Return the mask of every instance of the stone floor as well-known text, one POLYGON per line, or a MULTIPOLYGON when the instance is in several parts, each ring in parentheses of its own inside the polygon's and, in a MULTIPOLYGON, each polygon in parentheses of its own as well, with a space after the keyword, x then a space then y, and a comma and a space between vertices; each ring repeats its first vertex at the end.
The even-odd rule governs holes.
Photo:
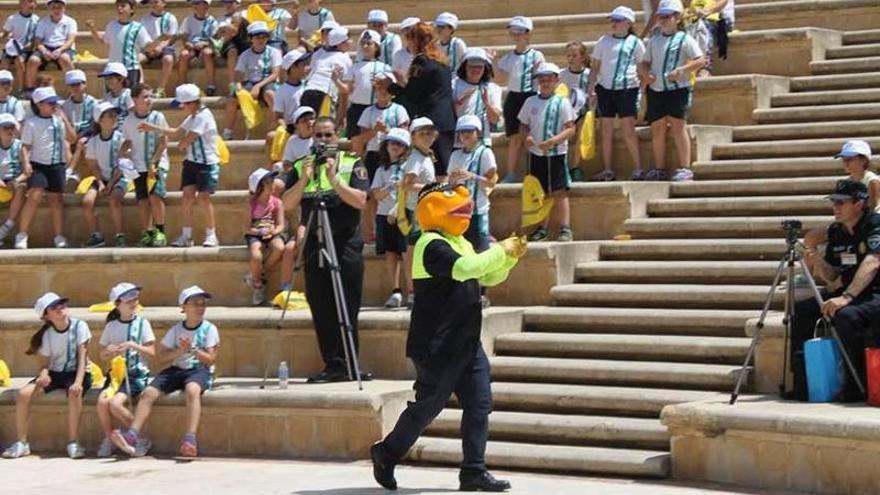
MULTIPOLYGON (((377 495, 389 493, 374 484, 369 463, 362 461, 350 463, 325 463, 273 460, 252 460, 205 458, 188 462, 148 457, 136 460, 90 459, 71 461, 65 458, 43 458, 35 456, 14 461, 0 460, 0 483, 3 493, 63 493, 70 495, 109 493, 165 494, 172 493, 210 493, 214 495, 238 494, 343 495, 377 495)), ((591 478, 497 472, 511 481, 514 487, 511 494, 606 495, 715 495, 725 494, 795 495, 795 492, 743 490, 710 484, 697 485, 661 481, 591 478)), ((408 495, 457 492, 457 472, 453 468, 399 467, 397 478, 401 487, 396 493, 408 495)))

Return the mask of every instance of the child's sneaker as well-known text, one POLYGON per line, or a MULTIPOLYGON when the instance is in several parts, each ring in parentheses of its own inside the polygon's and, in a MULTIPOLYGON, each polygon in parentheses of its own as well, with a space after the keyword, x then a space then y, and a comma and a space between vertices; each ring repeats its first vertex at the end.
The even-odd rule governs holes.
POLYGON ((178 454, 181 457, 198 457, 198 452, 197 445, 195 436, 191 434, 187 434, 184 438, 179 447, 178 454))
POLYGON ((218 247, 219 245, 219 241, 216 235, 217 234, 209 234, 211 235, 206 235, 206 237, 202 245, 204 247, 218 247))
POLYGON ((53 241, 55 248, 67 248, 68 244, 66 238, 62 235, 58 235, 53 238, 53 241))
POLYGON ((265 302, 265 298, 266 292, 265 285, 260 285, 262 286, 252 288, 252 305, 256 306, 260 306, 265 302))
POLYGON ((649 181, 668 181, 668 176, 666 170, 654 168, 646 173, 644 180, 649 181))
POLYGON ((139 242, 140 247, 153 247, 153 242, 154 236, 157 231, 153 230, 145 230, 143 233, 139 242))
POLYGON ((10 446, 3 452, 2 457, 9 459, 14 459, 30 455, 30 451, 29 444, 21 441, 17 441, 10 446))
POLYGON ((676 182, 690 181, 694 180, 694 175, 692 170, 688 168, 679 168, 673 176, 672 180, 676 182))
POLYGON ((2 243, 5 238, 9 235, 14 227, 14 225, 10 225, 10 224, 5 223, 1 225, 0 226, 0 243, 2 243))
POLYGON ((573 239, 573 235, 572 231, 570 227, 561 227, 558 235, 556 241, 561 242, 571 242, 573 239))
POLYGON ((216 95, 216 85, 212 84, 210 84, 206 86, 206 96, 212 97, 216 95))
POLYGON ((85 247, 90 248, 97 248, 105 246, 105 240, 102 234, 98 232, 93 232, 88 238, 85 243, 85 247))
POLYGON ((222 130, 222 134, 221 135, 224 140, 229 141, 233 139, 233 133, 232 129, 226 128, 222 130))
POLYGON ((115 447, 110 437, 104 437, 96 453, 97 457, 102 458, 110 457, 112 454, 115 447))
POLYGON ((136 444, 135 451, 132 455, 134 457, 141 457, 147 454, 151 448, 152 444, 150 440, 142 437, 137 440, 136 444))
POLYGON ((23 233, 19 233, 15 235, 14 248, 17 249, 28 249, 28 235, 23 233))
POLYGON ((166 247, 168 242, 165 234, 157 229, 154 233, 152 242, 151 247, 166 247))
POLYGON ((539 242, 547 240, 549 237, 548 231, 543 227, 539 227, 533 231, 527 238, 528 242, 539 242))
POLYGON ((184 248, 193 246, 193 240, 189 237, 182 234, 176 239, 171 243, 171 246, 184 248))
POLYGON ((67 446, 67 452, 68 456, 72 459, 82 459, 85 455, 85 449, 81 445, 74 441, 75 442, 70 442, 67 446))
POLYGON ((384 304, 384 307, 390 309, 397 309, 403 307, 403 297, 401 292, 393 292, 384 304))
POLYGON ((121 233, 115 235, 115 246, 118 247, 127 247, 127 240, 125 235, 121 233))
POLYGON ((138 439, 137 435, 130 430, 123 432, 117 428, 111 435, 111 439, 115 445, 128 455, 133 455, 135 452, 138 439))

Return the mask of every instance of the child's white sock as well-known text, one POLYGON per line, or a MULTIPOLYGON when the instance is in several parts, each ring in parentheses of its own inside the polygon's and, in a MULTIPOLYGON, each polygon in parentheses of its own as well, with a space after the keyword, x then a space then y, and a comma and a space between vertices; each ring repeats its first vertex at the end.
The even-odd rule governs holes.
POLYGON ((214 236, 215 234, 215 229, 213 228, 206 228, 206 236, 214 236))

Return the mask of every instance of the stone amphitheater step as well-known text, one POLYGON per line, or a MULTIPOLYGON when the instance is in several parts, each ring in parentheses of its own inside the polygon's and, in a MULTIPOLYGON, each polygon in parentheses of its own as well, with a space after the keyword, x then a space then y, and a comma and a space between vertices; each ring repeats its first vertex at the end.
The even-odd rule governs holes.
POLYGON ((751 310, 724 310, 633 308, 556 306, 526 308, 524 315, 524 328, 527 333, 538 332, 580 334, 611 334, 681 336, 734 337, 742 337, 745 324, 749 319, 757 317, 758 312, 751 310))
POLYGON ((825 199, 825 195, 729 197, 679 198, 648 201, 648 215, 655 218, 664 217, 723 217, 777 215, 782 213, 790 215, 822 215, 831 213, 830 203, 825 199))
POLYGON ((771 179, 706 180, 688 182, 672 183, 669 196, 679 198, 687 197, 750 196, 762 196, 777 195, 782 196, 794 194, 822 194, 832 190, 839 177, 797 177, 799 178, 771 179))
MULTIPOLYGON (((489 420, 489 437, 491 441, 505 441, 578 446, 607 446, 627 448, 665 449, 669 447, 669 434, 664 426, 656 419, 615 417, 611 416, 589 416, 493 411, 489 420)), ((460 433, 462 413, 461 409, 445 409, 431 424, 425 433, 429 436, 444 437, 457 437, 460 433)))
POLYGON ((826 121, 836 121, 850 119, 858 120, 875 119, 880 118, 880 103, 854 103, 850 104, 843 104, 756 109, 752 114, 756 122, 760 124, 826 121))
POLYGON ((796 139, 821 138, 837 138, 864 135, 880 135, 880 120, 873 120, 845 121, 835 122, 771 124, 738 126, 733 128, 733 140, 738 142, 749 141, 791 140, 796 139))
POLYGON ((783 253, 786 244, 780 239, 699 239, 684 238, 680 239, 664 239, 638 240, 619 242, 603 242, 600 247, 600 257, 604 260, 641 260, 645 259, 664 260, 778 260, 783 253))
POLYGON ((796 92, 844 89, 875 88, 880 84, 880 72, 872 72, 868 73, 863 73, 840 75, 815 76, 795 77, 791 79, 791 90, 796 92))
POLYGON ((845 58, 837 60, 815 61, 810 63, 810 71, 818 75, 856 73, 874 71, 880 70, 880 57, 876 56, 871 57, 849 58, 845 58))
MULTIPOLYGON (((832 157, 839 152, 841 147, 847 139, 837 138, 829 138, 827 139, 797 139, 781 141, 760 141, 740 143, 723 143, 714 145, 712 149, 712 157, 719 160, 732 159, 765 158, 792 157, 823 156, 832 157)), ((880 147, 880 137, 859 134, 858 136, 867 141, 873 147, 880 147)), ((880 111, 879 103, 876 110, 880 111)))
POLYGON ((710 180, 735 179, 749 179, 816 176, 842 176, 843 172, 841 162, 832 158, 833 154, 823 158, 809 157, 776 158, 696 161, 692 165, 693 170, 698 178, 710 180))
MULTIPOLYGON (((486 458, 487 465, 494 468, 586 473, 599 473, 631 477, 665 477, 669 475, 669 454, 665 451, 618 449, 595 447, 560 446, 528 443, 489 441, 487 445, 486 458)), ((406 457, 411 461, 458 465, 461 463, 461 440, 431 437, 421 437, 406 457)))
POLYGON ((653 361, 700 362, 734 364, 743 363, 751 339, 743 338, 688 336, 548 333, 542 332, 529 332, 524 333, 501 335, 495 341, 495 354, 506 356, 568 358, 595 359, 619 359, 653 361))
POLYGON ((864 103, 875 103, 880 102, 880 89, 872 88, 866 89, 814 91, 782 94, 775 95, 771 97, 771 107, 807 106, 830 105, 864 103))
POLYGON ((872 43, 868 44, 855 44, 834 48, 829 48, 826 52, 826 58, 830 60, 855 58, 866 57, 872 57, 880 55, 880 43, 872 43))
POLYGON ((729 284, 770 282, 777 267, 777 263, 773 261, 667 261, 640 260, 614 261, 604 260, 578 264, 575 273, 576 281, 580 283, 635 283, 694 284, 729 284))
POLYGON ((874 43, 880 43, 880 29, 871 29, 869 30, 853 31, 845 32, 842 37, 842 40, 845 45, 874 43))
POLYGON ((689 363, 679 363, 660 361, 640 361, 530 357, 495 356, 491 360, 493 379, 504 381, 554 383, 567 383, 588 385, 653 386, 672 388, 714 390, 730 390, 735 385, 741 366, 735 365, 689 363))
MULTIPOLYGON (((551 290, 551 294, 558 305, 569 306, 593 306, 676 308, 710 309, 714 308, 737 309, 760 309, 765 301, 768 293, 768 285, 716 285, 694 284, 608 284, 592 283, 590 284, 572 284, 558 285, 551 290)), ((774 298, 774 303, 782 303, 785 295, 778 291, 774 298)))
MULTIPOLYGON (((624 229, 635 238, 643 239, 656 238, 753 238, 757 237, 768 238, 782 237, 781 222, 790 219, 795 216, 768 216, 766 217, 732 217, 718 218, 696 217, 658 218, 639 218, 627 220, 624 224, 624 229)), ((830 216, 809 216, 797 215, 796 217, 803 222, 804 230, 824 226, 834 219, 830 216)))

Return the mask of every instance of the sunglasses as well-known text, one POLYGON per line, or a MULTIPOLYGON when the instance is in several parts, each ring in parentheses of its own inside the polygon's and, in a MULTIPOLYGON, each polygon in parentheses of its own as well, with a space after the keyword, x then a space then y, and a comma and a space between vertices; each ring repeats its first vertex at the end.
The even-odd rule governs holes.
POLYGON ((315 133, 314 136, 316 138, 322 139, 323 138, 331 138, 335 136, 335 134, 333 133, 315 133))

